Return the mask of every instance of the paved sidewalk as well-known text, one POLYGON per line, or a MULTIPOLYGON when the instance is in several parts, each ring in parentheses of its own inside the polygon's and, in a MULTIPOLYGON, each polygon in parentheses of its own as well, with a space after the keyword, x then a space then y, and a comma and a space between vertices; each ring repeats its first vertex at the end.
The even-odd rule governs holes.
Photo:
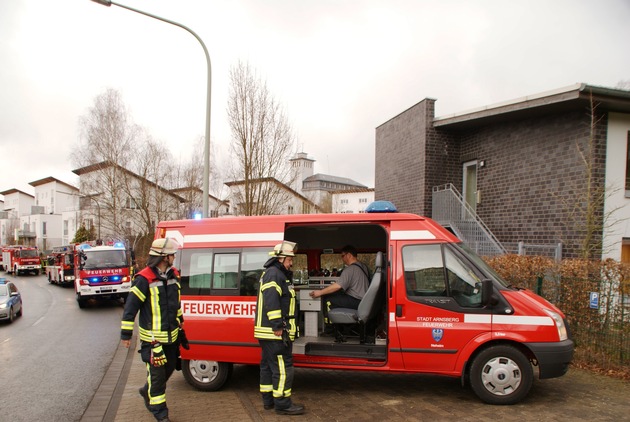
MULTIPOLYGON (((113 360, 99 387, 81 420, 83 422, 151 422, 155 420, 145 407, 138 390, 145 383, 146 369, 137 352, 137 341, 134 333, 131 347, 127 349, 119 345, 113 360)), ((247 397, 237 391, 225 390, 210 393, 196 390, 186 382, 181 372, 175 371, 168 383, 166 392, 170 418, 175 422, 180 421, 192 422, 213 420, 230 422, 243 421, 263 421, 256 415, 258 411, 247 397)), ((264 410, 260 403, 260 410, 264 410)))
MULTIPOLYGON (((235 365, 231 378, 222 390, 214 392, 203 392, 195 389, 186 382, 181 372, 175 371, 168 383, 166 395, 171 421, 177 422, 215 421, 224 422, 258 421, 267 422, 290 421, 370 422, 375 420, 393 422, 426 422, 449 421, 465 422, 528 421, 612 421, 627 420, 630 413, 630 383, 572 368, 564 377, 546 380, 536 380, 528 397, 521 403, 511 406, 493 406, 482 403, 468 387, 462 388, 459 379, 415 374, 384 374, 362 371, 341 371, 297 368, 294 386, 294 401, 306 406, 306 415, 294 417, 277 415, 273 410, 264 410, 258 390, 259 367, 248 365, 235 365)), ((151 422, 155 419, 145 408, 137 389, 144 384, 146 373, 137 351, 135 335, 130 349, 119 346, 110 366, 81 421, 86 422, 151 422)))

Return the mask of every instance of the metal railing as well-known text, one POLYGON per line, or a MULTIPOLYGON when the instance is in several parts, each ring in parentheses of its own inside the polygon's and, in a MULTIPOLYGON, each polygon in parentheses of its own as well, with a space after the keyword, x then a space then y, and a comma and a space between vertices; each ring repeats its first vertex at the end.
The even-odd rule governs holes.
POLYGON ((440 224, 451 229, 455 234, 459 238, 479 255, 484 256, 490 256, 506 254, 506 250, 479 217, 453 185, 449 184, 434 187, 432 195, 432 218, 440 224))

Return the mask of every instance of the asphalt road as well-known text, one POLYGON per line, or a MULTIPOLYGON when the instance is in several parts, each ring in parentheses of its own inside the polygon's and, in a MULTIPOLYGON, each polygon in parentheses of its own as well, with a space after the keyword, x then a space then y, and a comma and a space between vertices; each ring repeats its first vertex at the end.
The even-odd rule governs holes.
POLYGON ((45 276, 27 276, 13 277, 1 271, 0 276, 14 281, 21 293, 24 307, 23 316, 16 319, 12 324, 0 323, 0 375, 1 401, 0 420, 13 421, 79 421, 90 401, 111 361, 118 344, 122 307, 119 302, 90 303, 86 309, 79 309, 72 287, 63 287, 49 284, 45 276))

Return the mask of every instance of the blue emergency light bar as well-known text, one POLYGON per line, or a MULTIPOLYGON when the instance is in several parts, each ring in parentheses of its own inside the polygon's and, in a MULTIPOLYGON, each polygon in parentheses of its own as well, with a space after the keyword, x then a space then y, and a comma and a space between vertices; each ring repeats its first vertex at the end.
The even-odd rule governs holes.
POLYGON ((365 213, 394 213, 399 212, 392 202, 380 200, 381 201, 375 201, 368 205, 365 209, 365 213))

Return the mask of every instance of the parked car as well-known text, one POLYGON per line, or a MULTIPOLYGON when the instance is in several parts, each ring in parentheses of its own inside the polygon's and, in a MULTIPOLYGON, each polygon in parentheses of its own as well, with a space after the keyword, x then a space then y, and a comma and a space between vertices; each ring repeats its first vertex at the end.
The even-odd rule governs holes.
POLYGON ((16 316, 21 316, 23 311, 21 295, 13 282, 8 281, 4 278, 0 278, 0 320, 7 320, 12 323, 16 316))

